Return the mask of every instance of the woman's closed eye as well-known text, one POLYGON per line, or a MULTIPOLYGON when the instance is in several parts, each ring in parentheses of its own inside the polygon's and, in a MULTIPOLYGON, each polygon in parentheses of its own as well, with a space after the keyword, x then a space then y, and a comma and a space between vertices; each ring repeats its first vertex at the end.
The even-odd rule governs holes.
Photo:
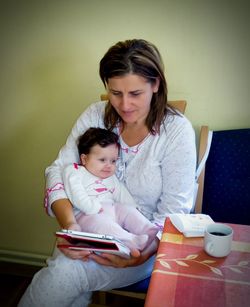
POLYGON ((131 92, 130 95, 134 97, 138 96, 142 93, 139 91, 135 91, 137 92, 131 92))
POLYGON ((119 92, 112 91, 111 94, 115 96, 122 96, 122 94, 123 93, 119 92))

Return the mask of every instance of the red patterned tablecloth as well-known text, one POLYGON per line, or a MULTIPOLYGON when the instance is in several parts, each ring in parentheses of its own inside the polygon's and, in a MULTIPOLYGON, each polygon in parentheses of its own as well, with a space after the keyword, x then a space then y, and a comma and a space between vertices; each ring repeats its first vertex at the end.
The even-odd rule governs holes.
POLYGON ((221 258, 212 257, 205 253, 203 249, 203 238, 185 238, 171 223, 167 218, 164 228, 163 234, 158 251, 145 303, 145 307, 220 307, 228 306, 233 307, 245 307, 250 306, 250 226, 243 225, 229 224, 234 230, 232 249, 231 253, 227 257, 221 258))

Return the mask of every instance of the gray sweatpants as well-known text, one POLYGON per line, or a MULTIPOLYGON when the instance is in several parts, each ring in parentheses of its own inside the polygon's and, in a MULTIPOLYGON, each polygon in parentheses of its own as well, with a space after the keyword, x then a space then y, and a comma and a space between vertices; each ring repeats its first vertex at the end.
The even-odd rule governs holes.
POLYGON ((48 307, 61 307, 72 306, 77 307, 79 306, 86 307, 91 301, 92 292, 98 290, 108 290, 125 286, 132 284, 147 277, 151 274, 154 262, 154 257, 151 257, 148 261, 141 265, 136 267, 122 268, 116 268, 100 265, 93 261, 84 262, 80 260, 73 260, 66 257, 60 252, 59 255, 54 259, 48 260, 48 266, 36 273, 31 283, 24 294, 19 303, 18 307, 40 307, 44 306, 48 307))

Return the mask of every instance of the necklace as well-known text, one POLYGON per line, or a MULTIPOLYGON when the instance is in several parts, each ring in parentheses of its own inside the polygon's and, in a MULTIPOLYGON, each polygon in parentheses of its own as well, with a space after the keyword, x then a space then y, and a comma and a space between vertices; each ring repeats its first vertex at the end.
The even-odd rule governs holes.
POLYGON ((124 141, 122 138, 120 129, 118 124, 116 127, 120 142, 120 153, 119 158, 117 161, 117 169, 116 174, 119 180, 120 180, 125 183, 126 179, 126 175, 128 164, 134 159, 136 155, 139 151, 141 147, 145 142, 151 135, 151 133, 148 133, 141 142, 134 146, 128 146, 124 141))
POLYGON ((127 146, 125 142, 123 140, 120 134, 120 141, 121 139, 120 146, 121 146, 120 149, 126 153, 128 154, 129 153, 137 154, 138 153, 140 148, 142 145, 150 135, 150 132, 140 143, 136 145, 131 147, 127 146))
POLYGON ((129 153, 137 154, 140 148, 144 142, 148 139, 151 134, 149 133, 145 136, 143 140, 136 145, 132 146, 128 146, 124 141, 122 138, 121 134, 121 130, 119 125, 117 125, 117 129, 118 135, 120 139, 120 149, 124 152, 128 154, 129 153))

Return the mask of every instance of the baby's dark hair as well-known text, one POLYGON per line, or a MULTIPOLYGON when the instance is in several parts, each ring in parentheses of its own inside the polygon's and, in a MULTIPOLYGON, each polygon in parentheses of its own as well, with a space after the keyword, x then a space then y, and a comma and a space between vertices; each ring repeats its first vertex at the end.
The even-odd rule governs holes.
POLYGON ((104 148, 110 145, 115 144, 119 147, 118 139, 119 139, 118 135, 113 132, 112 131, 100 128, 94 128, 92 127, 85 131, 85 133, 80 136, 78 140, 78 149, 79 155, 84 154, 89 154, 92 147, 96 145, 98 145, 104 148))

